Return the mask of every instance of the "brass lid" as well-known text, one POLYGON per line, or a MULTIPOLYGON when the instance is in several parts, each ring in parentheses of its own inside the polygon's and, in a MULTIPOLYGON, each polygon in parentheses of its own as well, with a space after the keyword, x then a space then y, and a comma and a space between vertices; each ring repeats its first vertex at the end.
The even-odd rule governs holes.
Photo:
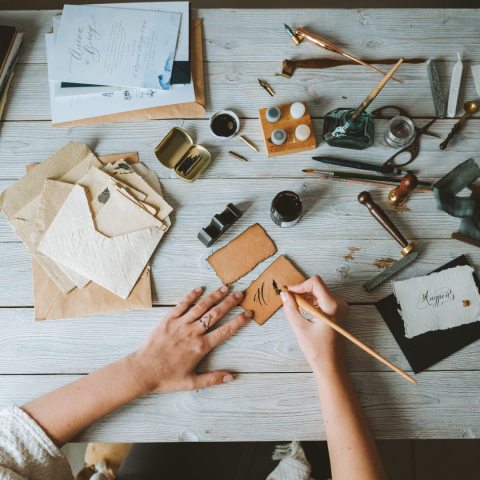
POLYGON ((417 247, 417 246, 415 242, 411 242, 411 243, 407 245, 404 249, 401 250, 401 254, 404 256, 405 256, 415 248, 417 247))
POLYGON ((178 127, 174 127, 165 137, 155 149, 155 155, 161 164, 168 168, 173 169, 175 166, 183 157, 193 145, 193 140, 184 130, 178 127))

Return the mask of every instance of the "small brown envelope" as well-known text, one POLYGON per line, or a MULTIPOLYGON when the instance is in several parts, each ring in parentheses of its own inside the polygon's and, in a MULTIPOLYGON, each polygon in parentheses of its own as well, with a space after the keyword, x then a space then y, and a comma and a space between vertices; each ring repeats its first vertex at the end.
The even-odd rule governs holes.
POLYGON ((113 114, 83 119, 60 123, 52 124, 53 127, 59 127, 123 122, 142 121, 142 120, 175 118, 194 117, 204 116, 206 114, 203 63, 202 41, 201 28, 202 19, 195 19, 191 21, 191 68, 194 86, 195 96, 195 101, 184 103, 143 109, 113 114))
MULTIPOLYGON (((35 321, 73 318, 101 314, 146 309, 152 308, 151 282, 150 275, 150 267, 147 267, 127 299, 123 299, 95 283, 91 282, 82 289, 75 288, 67 294, 63 294, 62 292, 36 259, 32 256, 35 321)), ((138 163, 138 153, 129 153, 98 157, 103 164, 114 163, 121 159, 125 160, 128 164, 138 163)), ((27 166, 27 173, 36 166, 27 166)))

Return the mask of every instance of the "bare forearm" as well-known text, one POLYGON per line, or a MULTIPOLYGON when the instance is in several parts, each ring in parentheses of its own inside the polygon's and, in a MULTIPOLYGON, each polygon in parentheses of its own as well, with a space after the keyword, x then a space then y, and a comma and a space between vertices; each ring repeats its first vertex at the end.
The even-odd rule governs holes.
POLYGON ((387 480, 386 474, 370 429, 367 422, 357 395, 346 368, 343 366, 332 370, 315 372, 315 378, 317 383, 329 450, 333 480, 351 480, 354 471, 355 480, 387 480))
POLYGON ((94 372, 80 379, 29 402, 21 407, 28 414, 39 424, 56 445, 60 447, 91 424, 134 399, 146 393, 145 387, 137 380, 133 366, 129 357, 126 357, 94 372))

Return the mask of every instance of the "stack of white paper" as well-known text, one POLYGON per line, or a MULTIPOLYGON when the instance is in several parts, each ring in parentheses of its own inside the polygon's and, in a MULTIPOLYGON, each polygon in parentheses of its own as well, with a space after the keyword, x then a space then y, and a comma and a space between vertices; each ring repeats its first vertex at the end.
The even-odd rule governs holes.
POLYGON ((142 109, 196 101, 191 75, 189 59, 189 2, 155 2, 129 4, 65 6, 62 15, 53 18, 53 34, 46 34, 47 57, 50 86, 50 94, 53 124, 142 109))

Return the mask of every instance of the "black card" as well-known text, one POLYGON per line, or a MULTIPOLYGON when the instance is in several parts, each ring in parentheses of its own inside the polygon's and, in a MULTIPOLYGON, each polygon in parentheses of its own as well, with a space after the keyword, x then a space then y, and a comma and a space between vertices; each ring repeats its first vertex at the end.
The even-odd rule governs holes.
MULTIPOLYGON (((403 320, 398 312, 399 305, 394 294, 392 294, 376 303, 376 307, 381 314, 405 356, 415 374, 420 372, 472 343, 480 338, 480 321, 446 330, 440 330, 427 332, 409 339, 405 337, 405 328, 403 320)), ((464 254, 431 273, 439 272, 446 269, 464 265, 471 265, 464 254)), ((474 272, 474 278, 476 285, 480 290, 480 281, 474 272)))

